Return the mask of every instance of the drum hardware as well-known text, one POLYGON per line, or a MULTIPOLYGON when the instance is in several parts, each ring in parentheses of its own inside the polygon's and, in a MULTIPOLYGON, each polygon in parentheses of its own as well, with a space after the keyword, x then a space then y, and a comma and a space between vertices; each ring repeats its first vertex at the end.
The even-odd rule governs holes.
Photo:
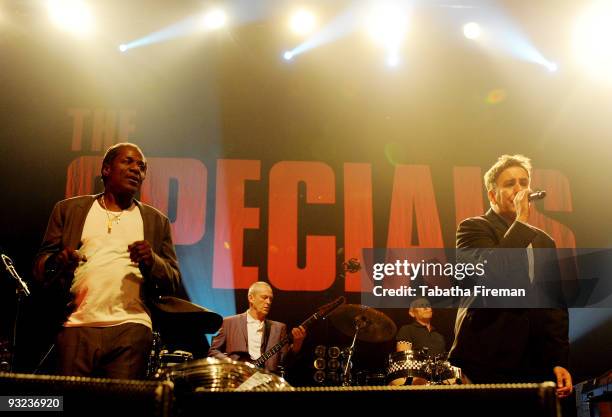
POLYGON ((12 355, 9 349, 9 344, 8 340, 0 339, 0 372, 11 372, 11 365, 12 355))
POLYGON ((386 385, 386 374, 383 372, 376 372, 372 373, 369 373, 366 377, 366 381, 365 381, 367 386, 382 386, 386 385))
POLYGON ((152 320, 155 325, 156 329, 161 335, 165 344, 178 348, 191 345, 196 340, 200 340, 204 334, 209 334, 216 333, 221 326, 223 320, 222 316, 201 306, 179 298, 170 296, 161 296, 150 303, 152 320))
POLYGON ((382 371, 375 371, 363 370, 356 373, 355 383, 359 386, 382 386, 386 385, 386 373, 382 371))
POLYGON ((330 316, 332 324, 341 332, 350 337, 354 337, 355 329, 356 324, 360 326, 357 339, 361 341, 374 343, 385 342, 393 338, 396 334, 397 328, 394 322, 387 316, 383 313, 371 307, 355 304, 346 304, 341 306, 330 316))
POLYGON ((161 339, 159 331, 153 331, 152 336, 152 343, 147 365, 146 375, 147 379, 151 379, 155 378, 161 366, 161 362, 160 360, 162 348, 161 339))
MULTIPOLYGON (((15 311, 11 336, 11 345, 9 350, 8 347, 3 347, 3 351, 2 354, 3 358, 0 364, 3 370, 11 372, 14 368, 15 362, 15 355, 17 343, 17 333, 21 307, 25 298, 31 295, 30 291, 26 283, 21 277, 15 268, 13 261, 10 257, 2 253, 0 256, 6 271, 16 282, 15 295, 16 296, 15 311)), ((48 353, 52 350, 54 345, 52 345, 47 354, 43 358, 36 370, 39 368, 47 357, 48 353)))
POLYGON ((324 357, 326 353, 326 346, 324 345, 317 345, 315 348, 314 353, 316 357, 324 357))
POLYGON ((461 384, 461 369, 453 366, 446 359, 446 355, 441 355, 431 356, 427 354, 427 350, 418 351, 408 350, 403 351, 394 352, 389 355, 386 376, 387 384, 396 385, 399 383, 404 384, 403 379, 412 379, 428 385, 440 385, 461 384))
POLYGON ((397 329, 395 323, 383 313, 367 306, 351 304, 345 304, 337 309, 331 316, 332 324, 343 333, 348 336, 352 336, 352 342, 348 349, 348 355, 343 370, 342 385, 347 386, 351 385, 351 376, 349 371, 353 356, 355 352, 356 341, 359 340, 370 342, 383 342, 391 339, 395 334, 397 329))
POLYGON ((349 352, 347 360, 344 367, 343 376, 343 386, 351 386, 351 378, 349 372, 349 370, 353 354, 354 354, 356 341, 360 330, 367 326, 367 322, 364 315, 359 315, 354 318, 354 325, 355 331, 352 342, 349 348, 349 352))
POLYGON ((426 366, 426 358, 420 351, 407 350, 391 353, 388 358, 386 374, 387 384, 396 385, 400 382, 403 383, 400 379, 417 378, 427 379, 428 377, 426 366))
POLYGON ((324 345, 318 345, 314 350, 314 356, 312 364, 313 372, 313 379, 317 384, 329 386, 337 386, 341 380, 341 374, 347 363, 350 369, 352 369, 352 364, 348 360, 349 348, 342 348, 338 346, 332 346, 328 347, 324 345))
POLYGON ((161 359, 162 365, 169 366, 174 366, 178 364, 186 362, 193 359, 193 353, 181 350, 176 350, 172 352, 166 351, 168 350, 163 350, 161 355, 161 359))
POLYGON ((338 385, 339 381, 339 376, 338 372, 328 372, 326 376, 327 381, 329 381, 330 385, 338 385))
POLYGON ((150 304, 151 315, 155 328, 153 333, 152 346, 147 367, 147 378, 159 378, 165 368, 193 360, 194 356, 192 352, 207 351, 209 347, 202 342, 204 334, 215 333, 221 326, 223 318, 218 314, 201 306, 179 298, 170 296, 161 296, 153 300, 150 304))

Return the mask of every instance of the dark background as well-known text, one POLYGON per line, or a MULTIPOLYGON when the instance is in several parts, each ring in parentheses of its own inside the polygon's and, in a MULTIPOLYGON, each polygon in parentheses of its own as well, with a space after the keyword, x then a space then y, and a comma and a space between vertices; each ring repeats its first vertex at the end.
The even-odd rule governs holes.
MULTIPOLYGON (((514 1, 485 3, 508 16, 536 47, 560 65, 560 72, 551 74, 542 67, 500 52, 488 53, 462 38, 457 23, 471 10, 447 7, 440 3, 415 3, 410 31, 398 69, 384 66, 384 54, 356 32, 285 63, 281 52, 300 42, 286 32, 283 17, 292 2, 232 2, 245 15, 251 8, 255 18, 235 24, 220 33, 196 33, 119 54, 116 47, 203 11, 200 1, 109 1, 92 2, 99 32, 90 40, 78 40, 50 26, 43 6, 33 1, 0 1, 0 143, 1 167, 0 244, 26 279, 30 278, 31 262, 42 237, 53 204, 64 197, 67 165, 77 156, 102 154, 90 150, 91 121, 86 123, 82 150, 71 151, 72 123, 68 108, 134 110, 136 129, 128 138, 141 146, 148 157, 196 158, 208 168, 206 234, 198 244, 177 247, 187 289, 192 299, 224 315, 247 309, 246 291, 211 289, 216 161, 220 158, 261 160, 261 180, 247 185, 247 205, 260 208, 260 231, 247 231, 247 264, 260 266, 260 279, 266 279, 267 176, 272 165, 285 160, 323 161, 336 172, 336 205, 301 211, 300 227, 314 234, 335 235, 339 251, 343 247, 342 168, 347 161, 372 164, 375 247, 386 246, 394 164, 427 164, 431 169, 445 246, 454 247, 455 217, 452 172, 454 166, 478 166, 485 170, 501 153, 523 153, 531 157, 536 168, 557 169, 569 179, 573 212, 542 212, 573 230, 578 247, 610 247, 612 240, 612 199, 610 189, 612 144, 611 87, 584 77, 573 61, 569 48, 572 19, 587 2, 550 0, 534 2, 514 1), (486 98, 494 91, 502 91, 502 100, 492 102, 486 98)), ((602 309, 571 310, 572 369, 576 382, 600 374, 612 367, 612 312, 602 309)), ((17 358, 18 370, 31 372, 49 340, 43 310, 34 298, 25 302, 17 358)), ((271 318, 293 325, 300 323, 318 306, 343 293, 343 282, 337 282, 326 293, 276 292, 271 318)), ((360 342, 357 363, 368 369, 380 367, 394 343, 372 344, 360 342)), ((1 280, 2 334, 9 338, 14 312, 13 282, 4 274, 1 280)), ((316 343, 347 345, 350 340, 325 323, 314 329, 304 351, 307 357, 316 343)), ((445 336, 450 347, 455 311, 435 311, 434 323, 445 336)), ((312 2, 324 21, 341 12, 350 2, 312 2)), ((406 311, 385 311, 399 326, 409 321, 406 311)), ((469 3, 481 11, 485 2, 444 2, 453 5, 469 3)), ((350 302, 359 303, 357 294, 348 294, 350 302)))

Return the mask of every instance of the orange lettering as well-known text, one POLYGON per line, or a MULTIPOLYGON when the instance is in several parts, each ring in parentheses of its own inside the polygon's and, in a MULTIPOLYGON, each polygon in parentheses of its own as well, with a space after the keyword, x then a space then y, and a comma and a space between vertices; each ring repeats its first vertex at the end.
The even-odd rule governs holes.
POLYGON ((311 204, 333 204, 335 200, 335 187, 334 174, 330 167, 320 162, 293 162, 283 161, 274 165, 270 172, 268 266, 270 282, 277 288, 284 290, 319 291, 329 288, 335 279, 335 236, 306 236, 306 262, 303 268, 298 267, 298 183, 304 182, 306 186, 306 203, 311 204))

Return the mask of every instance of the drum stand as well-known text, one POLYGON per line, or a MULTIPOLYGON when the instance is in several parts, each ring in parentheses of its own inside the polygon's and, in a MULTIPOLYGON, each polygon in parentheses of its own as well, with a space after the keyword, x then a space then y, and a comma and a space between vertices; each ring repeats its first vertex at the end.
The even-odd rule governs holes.
POLYGON ((343 373, 343 379, 342 386, 351 386, 351 376, 349 371, 353 354, 354 354, 356 341, 359 331, 367 326, 366 318, 362 315, 359 315, 354 318, 354 325, 355 331, 351 345, 348 349, 349 354, 347 359, 343 373))

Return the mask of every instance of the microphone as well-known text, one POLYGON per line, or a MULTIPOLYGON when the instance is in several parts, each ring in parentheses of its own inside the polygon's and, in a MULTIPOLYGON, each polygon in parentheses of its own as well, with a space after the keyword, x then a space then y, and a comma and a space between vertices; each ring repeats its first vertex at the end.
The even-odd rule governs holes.
POLYGON ((529 193, 528 200, 531 201, 540 200, 546 197, 547 192, 543 190, 535 192, 534 192, 530 194, 529 193))
POLYGON ((19 275, 14 266, 11 258, 4 254, 0 254, 6 270, 13 278, 17 280, 21 288, 26 295, 29 296, 30 294, 29 288, 19 275))
POLYGON ((348 261, 343 264, 344 267, 347 272, 352 273, 358 272, 361 268, 361 266, 359 260, 355 258, 350 258, 348 261))

